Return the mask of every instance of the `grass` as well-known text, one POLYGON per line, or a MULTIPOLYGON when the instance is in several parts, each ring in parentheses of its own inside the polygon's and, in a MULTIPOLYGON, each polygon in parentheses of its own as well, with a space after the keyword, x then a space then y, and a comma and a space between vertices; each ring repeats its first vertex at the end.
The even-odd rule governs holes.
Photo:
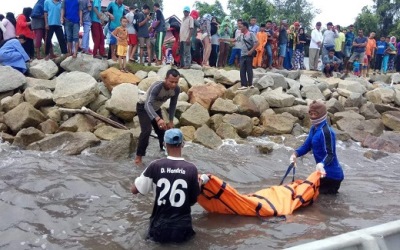
MULTIPOLYGON (((160 68, 161 67, 151 66, 146 66, 141 64, 135 63, 127 63, 126 68, 128 71, 134 74, 139 71, 141 70, 147 72, 153 71, 157 73, 160 68)), ((116 64, 111 67, 120 68, 118 63, 116 63, 116 64)))

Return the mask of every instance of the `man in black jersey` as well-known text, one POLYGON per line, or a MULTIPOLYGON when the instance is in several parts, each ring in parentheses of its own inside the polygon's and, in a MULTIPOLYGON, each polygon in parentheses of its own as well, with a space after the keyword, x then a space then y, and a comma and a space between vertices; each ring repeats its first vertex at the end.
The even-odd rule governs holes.
POLYGON ((170 129, 165 132, 164 139, 168 156, 169 157, 153 161, 135 181, 131 188, 132 194, 146 194, 152 191, 155 193, 155 201, 152 214, 150 218, 150 225, 148 235, 148 239, 162 243, 172 242, 176 243, 183 242, 191 238, 195 233, 192 227, 191 206, 195 204, 200 191, 200 185, 204 182, 208 181, 208 177, 204 174, 199 180, 196 166, 192 163, 186 161, 182 158, 183 138, 182 132, 178 129, 170 129))
POLYGON ((172 128, 174 127, 173 121, 175 114, 178 97, 180 90, 178 84, 180 76, 179 72, 175 69, 168 70, 164 81, 158 81, 152 84, 151 86, 147 91, 145 95, 139 97, 139 100, 137 104, 137 113, 139 120, 141 131, 139 138, 135 161, 135 164, 139 165, 142 164, 142 156, 144 156, 149 143, 149 138, 153 127, 158 136, 160 149, 163 150, 163 141, 165 130, 172 128), (168 99, 172 99, 170 101, 168 122, 161 116, 161 107, 168 99))

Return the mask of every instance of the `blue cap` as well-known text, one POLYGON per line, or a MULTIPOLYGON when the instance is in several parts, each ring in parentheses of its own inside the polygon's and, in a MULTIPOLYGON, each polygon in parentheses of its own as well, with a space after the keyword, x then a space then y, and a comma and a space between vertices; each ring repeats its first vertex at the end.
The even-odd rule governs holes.
POLYGON ((183 135, 180 129, 179 129, 173 128, 175 129, 170 129, 165 132, 164 138, 164 142, 167 144, 173 145, 180 144, 183 142, 183 135))
POLYGON ((183 10, 184 12, 187 11, 185 12, 190 12, 190 7, 189 6, 185 6, 183 10))

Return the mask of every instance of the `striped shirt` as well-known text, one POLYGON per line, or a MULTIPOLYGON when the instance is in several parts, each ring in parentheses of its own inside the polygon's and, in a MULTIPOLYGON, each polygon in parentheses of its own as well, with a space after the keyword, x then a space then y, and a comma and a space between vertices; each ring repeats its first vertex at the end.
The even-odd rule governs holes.
POLYGON ((180 87, 178 86, 174 89, 166 90, 163 85, 164 81, 157 81, 151 86, 145 94, 139 97, 138 103, 143 104, 146 111, 151 120, 155 119, 158 116, 156 112, 161 108, 162 104, 166 102, 167 100, 171 98, 169 109, 169 120, 172 121, 175 115, 176 108, 179 92, 180 94, 180 87))

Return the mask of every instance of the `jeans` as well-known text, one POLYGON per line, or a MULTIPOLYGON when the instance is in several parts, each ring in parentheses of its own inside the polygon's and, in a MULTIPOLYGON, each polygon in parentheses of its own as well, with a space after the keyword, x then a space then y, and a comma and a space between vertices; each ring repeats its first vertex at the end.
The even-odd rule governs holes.
POLYGON ((238 57, 240 58, 241 53, 241 49, 237 48, 233 48, 231 54, 228 65, 233 65, 235 61, 235 58, 238 57))
POLYGON ((62 54, 66 54, 67 52, 67 48, 62 27, 63 26, 55 25, 50 25, 47 34, 45 50, 45 54, 46 56, 49 55, 52 42, 51 41, 54 33, 55 33, 61 50, 62 54))
POLYGON ((284 60, 284 68, 289 70, 293 68, 292 62, 293 54, 293 48, 287 48, 286 56, 284 60))
POLYGON ((382 54, 376 54, 375 61, 375 70, 381 70, 381 69, 383 58, 384 55, 382 54))
POLYGON ((253 66, 252 68, 253 57, 251 56, 242 56, 240 59, 240 72, 241 86, 247 87, 248 86, 252 86, 253 84, 253 66))
POLYGON ((191 65, 192 58, 191 55, 191 44, 187 44, 186 42, 180 42, 180 47, 179 51, 180 55, 180 66, 183 67, 190 67, 191 65))
POLYGON ((338 59, 342 60, 342 64, 341 62, 339 66, 339 71, 342 71, 343 69, 343 56, 344 58, 343 52, 339 51, 337 51, 336 50, 335 55, 338 59))
POLYGON ((271 44, 267 43, 265 47, 268 57, 268 66, 271 67, 273 62, 272 53, 272 51, 271 44))
POLYGON ((213 44, 212 43, 212 48, 210 56, 209 61, 211 67, 215 67, 217 66, 217 62, 219 49, 219 45, 213 44))
POLYGON ((77 42, 79 41, 79 31, 80 27, 79 23, 73 23, 67 20, 65 20, 65 30, 67 38, 67 41, 68 43, 77 42))
POLYGON ((100 56, 104 56, 105 54, 105 38, 101 24, 93 21, 91 29, 93 42, 94 44, 93 52, 93 56, 95 56, 99 53, 100 56))
MULTIPOLYGON (((160 129, 157 124, 156 120, 151 120, 146 111, 143 104, 138 103, 137 106, 137 114, 139 118, 139 120, 141 131, 139 138, 136 155, 139 156, 145 156, 147 147, 148 147, 150 135, 151 135, 152 127, 153 127, 158 137, 160 149, 162 149, 163 148, 164 138, 165 131, 160 129)), ((162 119, 161 109, 157 111, 156 110, 157 115, 162 119)))
POLYGON ((389 55, 387 54, 386 53, 383 57, 381 69, 381 72, 385 74, 387 73, 389 59, 389 55))
POLYGON ((89 46, 89 41, 91 26, 91 22, 86 21, 86 22, 83 23, 83 33, 82 42, 81 46, 84 52, 88 52, 90 47, 89 46))

